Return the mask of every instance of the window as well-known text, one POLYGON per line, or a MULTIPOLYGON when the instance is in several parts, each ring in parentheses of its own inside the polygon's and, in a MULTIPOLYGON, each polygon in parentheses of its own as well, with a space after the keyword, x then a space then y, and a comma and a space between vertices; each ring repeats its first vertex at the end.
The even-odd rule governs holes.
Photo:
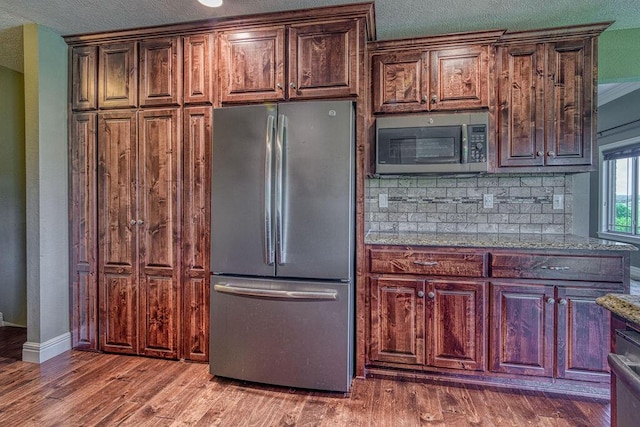
POLYGON ((640 139, 635 139, 602 147, 601 152, 602 165, 601 218, 601 234, 613 234, 625 240, 630 239, 640 239, 640 139))

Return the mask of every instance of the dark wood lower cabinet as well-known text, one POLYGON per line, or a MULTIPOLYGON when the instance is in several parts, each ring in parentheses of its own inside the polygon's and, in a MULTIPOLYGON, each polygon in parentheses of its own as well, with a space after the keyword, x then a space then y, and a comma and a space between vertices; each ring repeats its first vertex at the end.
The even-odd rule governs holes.
POLYGON ((408 378, 449 380, 584 395, 607 396, 609 380, 607 358, 610 340, 610 313, 595 303, 596 298, 608 293, 629 292, 629 252, 619 251, 489 249, 485 250, 415 246, 372 245, 367 247, 370 320, 366 367, 368 375, 408 378), (424 274, 425 265, 438 270, 439 276, 424 274), (456 272, 474 272, 480 277, 459 277, 456 272), (452 253, 461 255, 456 263, 450 263, 452 253))
POLYGON ((370 359, 376 361, 414 365, 450 368, 468 370, 485 370, 485 349, 485 283, 472 281, 462 282, 443 280, 427 281, 423 278, 383 277, 371 277, 370 282, 371 310, 371 326, 370 359))
POLYGON ((491 358, 490 371, 514 374, 544 376, 549 377, 553 376, 554 317, 553 302, 553 286, 517 284, 505 284, 491 283, 491 290, 491 358))

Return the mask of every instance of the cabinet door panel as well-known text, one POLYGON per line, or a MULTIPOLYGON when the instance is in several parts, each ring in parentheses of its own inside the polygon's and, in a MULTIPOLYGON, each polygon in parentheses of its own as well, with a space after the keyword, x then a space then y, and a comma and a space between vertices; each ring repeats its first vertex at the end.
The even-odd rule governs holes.
POLYGON ((142 41, 140 45, 140 106, 176 105, 181 103, 182 87, 182 75, 181 71, 182 61, 182 46, 177 37, 166 38, 142 41))
POLYGON ((220 36, 220 57, 221 97, 223 102, 238 102, 276 100, 284 99, 286 95, 286 90, 284 78, 284 54, 285 32, 284 26, 260 30, 224 32, 220 36))
POLYGON ((544 162, 544 127, 543 112, 544 86, 542 79, 544 63, 543 46, 536 44, 517 46, 504 46, 499 49, 500 69, 498 93, 499 103, 498 119, 499 123, 499 166, 541 166, 544 162))
POLYGON ((401 112, 420 111, 428 109, 423 94, 427 94, 427 70, 426 55, 421 52, 409 52, 407 53, 400 53, 377 55, 373 56, 373 106, 374 112, 401 112))
POLYGON ((609 352, 610 332, 609 325, 611 316, 607 310, 596 304, 595 299, 607 293, 609 291, 587 288, 566 288, 562 287, 557 289, 558 304, 557 309, 558 322, 557 353, 558 363, 557 376, 561 378, 591 381, 606 382, 609 377, 609 371, 607 356, 609 352))
POLYGON ((179 310, 177 293, 179 278, 179 266, 178 257, 179 247, 180 199, 178 191, 181 179, 180 121, 179 110, 175 109, 141 111, 139 115, 139 157, 140 167, 138 191, 140 266, 141 320, 141 354, 177 359, 178 326, 179 310))
POLYGON ((137 71, 138 60, 137 55, 137 46, 136 42, 130 42, 126 43, 117 43, 104 45, 99 47, 100 57, 99 75, 98 82, 99 86, 98 90, 99 96, 98 103, 100 108, 127 108, 137 106, 138 100, 137 71))
POLYGON ((96 205, 97 179, 96 114, 75 114, 71 116, 70 158, 70 191, 71 195, 70 218, 70 242, 72 250, 71 269, 71 287, 70 291, 72 347, 82 349, 97 350, 98 317, 97 260, 97 214, 96 205))
POLYGON ((549 43, 547 53, 548 57, 547 106, 548 115, 547 122, 547 154, 546 164, 551 165, 590 165, 592 161, 592 131, 593 103, 591 89, 597 83, 593 83, 593 65, 591 61, 591 39, 565 42, 549 43))
POLYGON ((428 285, 429 297, 427 305, 428 319, 427 335, 429 354, 428 364, 432 366, 471 370, 485 370, 485 320, 486 316, 485 301, 485 284, 481 282, 460 282, 430 281, 428 285))
POLYGON ((352 21, 337 22, 315 25, 293 25, 289 30, 289 77, 290 83, 289 98, 322 97, 334 97, 356 95, 358 88, 358 21, 352 21))
POLYGON ((510 285, 493 283, 491 287, 491 317, 493 333, 491 339, 491 371, 495 372, 552 377, 553 374, 554 352, 554 305, 547 302, 550 298, 554 302, 553 286, 533 285, 510 285))
POLYGON ((431 59, 431 81, 429 99, 431 110, 437 110, 479 108, 488 106, 488 55, 486 46, 474 46, 462 48, 432 51, 430 55, 431 59))
POLYGON ((408 364, 424 364, 424 349, 425 345, 424 336, 424 298, 418 296, 418 292, 424 293, 424 281, 408 279, 371 278, 371 359, 386 362, 394 362, 408 364))
POLYGON ((208 325, 209 321, 209 303, 210 271, 209 267, 210 205, 209 199, 210 187, 211 107, 194 107, 184 109, 184 148, 183 213, 183 244, 182 249, 183 277, 182 283, 183 309, 182 315, 183 333, 183 357, 191 360, 208 361, 209 341, 208 325))
POLYGON ((136 354, 138 349, 137 323, 138 285, 137 249, 136 244, 137 238, 135 196, 137 170, 135 113, 129 111, 117 113, 105 113, 98 115, 98 204, 101 208, 99 212, 98 223, 100 248, 99 253, 99 289, 101 350, 121 353, 136 354))
POLYGON ((72 110, 91 110, 97 107, 96 97, 97 75, 97 48, 93 46, 72 47, 72 68, 71 72, 72 84, 72 110))
POLYGON ((211 34, 184 36, 184 104, 199 103, 212 103, 213 95, 212 49, 213 45, 211 34))

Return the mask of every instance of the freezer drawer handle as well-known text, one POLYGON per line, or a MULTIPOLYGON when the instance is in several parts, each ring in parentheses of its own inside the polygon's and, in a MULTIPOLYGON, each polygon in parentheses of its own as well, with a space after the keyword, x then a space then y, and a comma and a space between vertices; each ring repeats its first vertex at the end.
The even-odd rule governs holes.
POLYGON ((337 291, 290 291, 263 289, 246 288, 231 286, 224 284, 214 284, 214 291, 222 293, 243 296, 257 297, 279 299, 287 299, 322 300, 337 300, 337 291))

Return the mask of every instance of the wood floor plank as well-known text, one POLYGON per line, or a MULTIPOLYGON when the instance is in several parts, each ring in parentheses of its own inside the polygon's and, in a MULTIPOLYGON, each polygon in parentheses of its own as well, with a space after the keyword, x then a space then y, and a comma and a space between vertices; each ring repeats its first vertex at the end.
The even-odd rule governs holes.
POLYGON ((609 425, 610 407, 606 401, 525 391, 505 390, 481 386, 404 382, 385 379, 354 379, 350 396, 249 383, 210 376, 207 365, 138 357, 71 351, 40 365, 17 362, 0 366, 0 426, 137 426, 296 426, 401 427, 424 426, 464 427, 546 426, 551 427, 572 426, 604 427, 609 425))

